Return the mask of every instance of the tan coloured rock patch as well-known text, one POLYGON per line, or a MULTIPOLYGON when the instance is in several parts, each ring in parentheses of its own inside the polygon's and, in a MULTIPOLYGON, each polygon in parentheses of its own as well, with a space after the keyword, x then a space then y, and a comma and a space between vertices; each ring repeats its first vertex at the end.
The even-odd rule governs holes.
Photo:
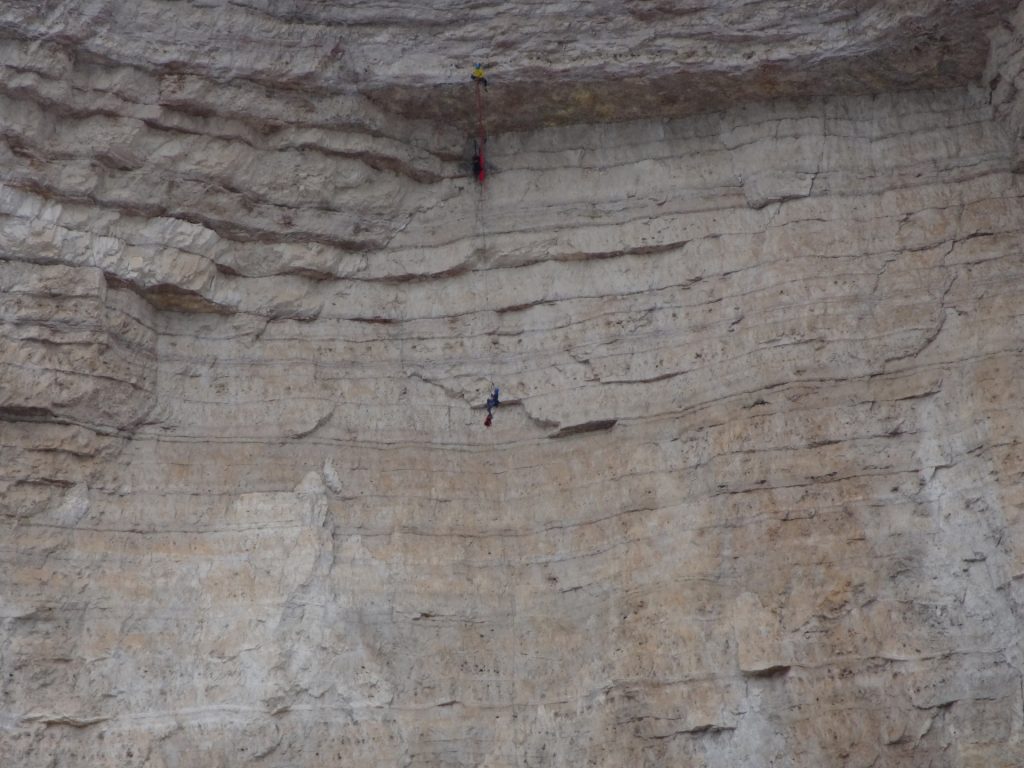
POLYGON ((433 28, 413 4, 187 2, 168 26, 164 4, 10 2, 0 13, 5 81, 0 98, 0 750, 14 766, 789 766, 1012 766, 1024 762, 1021 627, 1022 184, 1019 169, 1021 11, 997 24, 1007 2, 824 3, 797 17, 786 3, 730 4, 741 39, 721 38, 722 3, 535 9, 502 61, 525 74, 489 91, 498 123, 526 83, 549 82, 517 132, 492 131, 485 188, 468 179, 467 129, 448 113, 437 71, 447 50, 471 57, 475 40, 495 39, 511 6, 443 5, 433 28), (721 64, 700 110, 657 101, 658 88, 619 91, 644 67, 688 83, 697 60, 721 64), (504 402, 484 429, 484 401, 497 384, 504 402), (605 17, 621 20, 623 51, 611 51, 605 17), (559 29, 578 41, 559 54, 559 29))

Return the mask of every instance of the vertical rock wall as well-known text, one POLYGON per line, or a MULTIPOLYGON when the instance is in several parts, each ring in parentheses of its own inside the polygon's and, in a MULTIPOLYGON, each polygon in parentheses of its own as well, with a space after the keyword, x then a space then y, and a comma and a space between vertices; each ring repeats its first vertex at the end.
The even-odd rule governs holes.
POLYGON ((992 48, 983 80, 989 91, 989 100, 994 106, 997 119, 1005 126, 1015 147, 1014 154, 1017 171, 1024 165, 1024 159, 1021 152, 1021 142, 1024 137, 1024 53, 1024 4, 1022 4, 1011 17, 992 32, 992 48))
POLYGON ((493 137, 487 185, 467 180, 460 132, 399 121, 386 126, 359 100, 344 101, 360 119, 336 124, 341 101, 297 111, 249 86, 188 79, 146 104, 145 72, 97 70, 56 98, 27 45, 20 90, 6 92, 0 231, 0 670, 0 750, 16 766, 749 766, 1012 766, 1024 762, 1022 615, 1022 194, 1010 101, 958 89, 753 106, 687 119, 545 129, 493 137), (485 430, 482 406, 493 383, 506 401, 485 430))

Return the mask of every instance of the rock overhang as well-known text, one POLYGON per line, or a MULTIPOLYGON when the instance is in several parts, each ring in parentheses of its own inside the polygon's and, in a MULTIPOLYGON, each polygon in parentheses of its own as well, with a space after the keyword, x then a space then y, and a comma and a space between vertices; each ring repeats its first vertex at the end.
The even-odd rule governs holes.
POLYGON ((485 3, 457 0, 427 6, 407 0, 385 4, 296 0, 285 2, 203 0, 185 4, 107 0, 79 4, 39 3, 16 0, 4 10, 3 38, 51 43, 67 54, 70 66, 92 60, 159 73, 194 74, 217 81, 254 81, 278 92, 304 93, 313 100, 334 95, 363 95, 382 110, 446 127, 472 126, 474 105, 467 74, 477 60, 492 72, 487 121, 491 133, 556 125, 689 116, 746 102, 960 86, 979 79, 989 53, 989 35, 1018 4, 1018 0, 683 0, 679 2, 485 3))
POLYGON ((423 56, 420 69, 411 72, 396 62, 393 76, 374 75, 378 62, 363 64, 367 76, 359 87, 375 104, 408 117, 425 117, 443 124, 472 123, 473 102, 468 96, 466 63, 479 57, 492 74, 486 118, 490 132, 519 131, 556 125, 686 117, 747 103, 959 87, 976 81, 982 74, 990 48, 990 33, 1017 4, 1016 0, 985 0, 961 2, 859 2, 855 0, 834 0, 818 3, 756 2, 731 3, 617 4, 618 13, 595 3, 584 21, 560 18, 552 35, 537 34, 519 46, 508 43, 508 34, 489 29, 469 56, 454 60, 445 52, 423 56))

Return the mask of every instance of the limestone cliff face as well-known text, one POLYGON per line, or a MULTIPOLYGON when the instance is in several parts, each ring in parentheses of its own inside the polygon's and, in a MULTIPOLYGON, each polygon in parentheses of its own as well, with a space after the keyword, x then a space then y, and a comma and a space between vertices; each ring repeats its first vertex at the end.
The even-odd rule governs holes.
POLYGON ((1024 10, 1004 2, 667 3, 532 7, 446 3, 428 15, 416 4, 89 1, 6 4, 0 11, 0 741, 4 765, 37 766, 753 766, 1015 766, 1024 764, 1024 485, 1022 79, 1024 10), (468 178, 473 92, 465 78, 468 59, 500 57, 487 96, 489 177, 482 187, 468 178), (495 384, 505 399, 487 430, 482 405, 495 384))

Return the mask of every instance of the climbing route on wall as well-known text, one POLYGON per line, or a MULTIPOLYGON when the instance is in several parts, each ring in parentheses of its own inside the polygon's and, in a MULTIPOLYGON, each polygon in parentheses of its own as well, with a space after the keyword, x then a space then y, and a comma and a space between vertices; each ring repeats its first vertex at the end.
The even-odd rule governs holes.
MULTIPOLYGON (((476 63, 472 72, 471 77, 474 82, 477 124, 474 142, 473 173, 478 182, 483 186, 486 176, 486 162, 485 157, 486 135, 484 109, 484 94, 487 89, 488 83, 482 63, 476 63)), ((499 388, 490 382, 491 393, 485 405, 487 413, 484 423, 484 427, 490 427, 493 422, 493 415, 495 410, 499 405, 499 388)), ((477 233, 480 239, 480 252, 485 251, 481 215, 482 207, 477 205, 477 233)), ((480 202, 483 198, 481 185, 480 202)))
POLYGON ((484 93, 487 87, 487 80, 481 64, 477 63, 471 76, 474 82, 475 89, 477 124, 477 133, 473 163, 473 172, 478 181, 482 184, 486 176, 485 150, 486 136, 484 121, 484 93))

